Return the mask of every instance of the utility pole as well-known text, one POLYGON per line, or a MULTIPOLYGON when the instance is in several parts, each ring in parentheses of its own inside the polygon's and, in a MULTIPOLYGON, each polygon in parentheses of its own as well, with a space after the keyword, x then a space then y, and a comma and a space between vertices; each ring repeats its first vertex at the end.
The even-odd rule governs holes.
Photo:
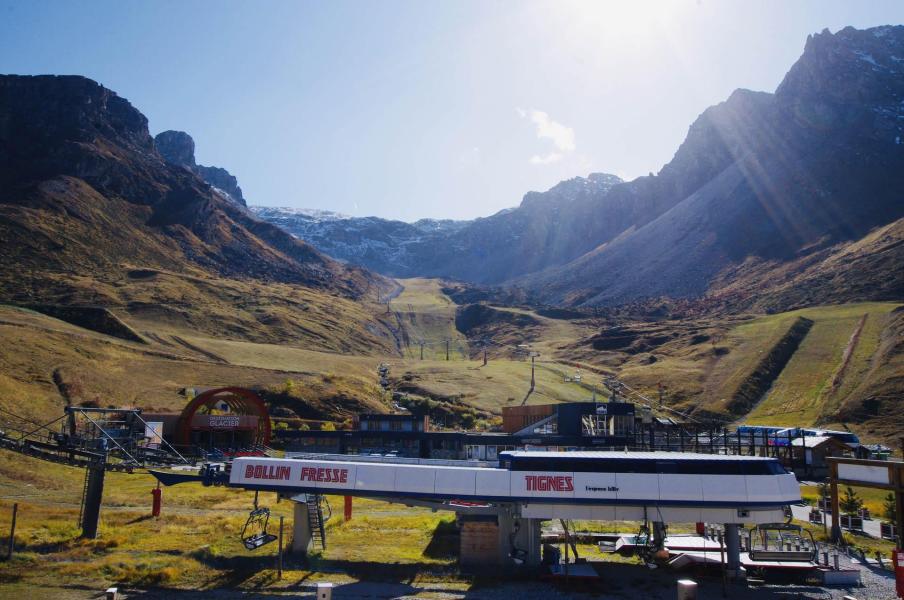
POLYGON ((450 353, 449 347, 450 349, 450 340, 446 338, 445 343, 446 361, 450 361, 450 356, 449 351, 450 353))
POLYGON ((488 361, 487 356, 487 349, 486 345, 484 345, 483 350, 483 366, 486 366, 488 361))
POLYGON ((532 392, 535 388, 535 358, 540 355, 538 352, 531 352, 530 356, 531 358, 531 380, 530 389, 532 392))
POLYGON ((419 343, 420 349, 420 360, 424 360, 424 342, 422 339, 419 343))

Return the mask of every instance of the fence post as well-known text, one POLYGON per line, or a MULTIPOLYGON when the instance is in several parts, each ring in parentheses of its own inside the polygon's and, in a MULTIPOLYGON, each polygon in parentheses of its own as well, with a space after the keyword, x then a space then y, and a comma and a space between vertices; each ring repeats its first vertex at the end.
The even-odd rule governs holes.
POLYGON ((284 517, 280 515, 279 521, 278 556, 278 579, 282 579, 283 563, 283 533, 284 517))

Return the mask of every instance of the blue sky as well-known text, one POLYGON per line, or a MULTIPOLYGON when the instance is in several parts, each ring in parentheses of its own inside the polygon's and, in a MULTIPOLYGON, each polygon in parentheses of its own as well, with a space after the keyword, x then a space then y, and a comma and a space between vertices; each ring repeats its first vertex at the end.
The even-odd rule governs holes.
POLYGON ((527 190, 545 190, 560 180, 597 171, 614 173, 627 179, 657 171, 671 158, 693 120, 708 106, 724 100, 736 87, 772 91, 802 51, 807 34, 850 25, 861 27, 904 23, 904 1, 689 0, 614 2, 465 1, 367 2, 37 1, 0 0, 0 73, 82 74, 125 96, 148 117, 152 134, 168 129, 187 130, 195 139, 199 163, 224 167, 236 175, 251 204, 316 208, 410 220, 423 217, 474 218, 516 205, 527 190))

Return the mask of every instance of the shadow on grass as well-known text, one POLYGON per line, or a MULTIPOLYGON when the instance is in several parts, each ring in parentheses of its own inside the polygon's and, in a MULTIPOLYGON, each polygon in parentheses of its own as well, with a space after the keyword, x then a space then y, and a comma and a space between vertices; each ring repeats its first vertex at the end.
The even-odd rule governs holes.
POLYGON ((423 552, 423 557, 438 559, 450 559, 458 556, 460 541, 460 534, 458 528, 453 520, 440 520, 432 533, 431 539, 423 552))
POLYGON ((155 518, 151 515, 143 515, 134 518, 125 522, 125 524, 129 525, 138 523, 146 521, 155 518))
MULTIPOLYGON (((188 554, 189 557, 210 568, 220 572, 218 576, 213 578, 207 582, 210 587, 236 587, 255 577, 262 571, 274 568, 276 563, 275 553, 270 553, 253 556, 218 556, 211 553, 209 547, 203 547, 188 554)), ((255 584, 257 588, 270 582, 265 578, 255 584)))

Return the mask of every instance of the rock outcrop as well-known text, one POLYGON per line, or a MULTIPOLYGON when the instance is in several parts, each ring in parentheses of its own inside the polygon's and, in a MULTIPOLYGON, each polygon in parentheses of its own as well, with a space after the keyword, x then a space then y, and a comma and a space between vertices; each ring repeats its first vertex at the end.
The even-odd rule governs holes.
POLYGON ((246 201, 235 177, 225 169, 219 167, 198 165, 195 158, 195 146, 193 138, 189 134, 180 131, 168 130, 157 135, 154 139, 155 145, 159 153, 169 163, 184 167, 196 174, 227 198, 242 206, 247 206, 246 201))
POLYGON ((170 164, 161 157, 148 130, 146 118, 126 100, 93 81, 79 76, 26 76, 0 75, 0 268, 0 287, 5 301, 48 302, 51 287, 65 304, 66 287, 79 281, 114 280, 136 267, 208 277, 233 277, 296 284, 347 297, 358 297, 390 284, 381 277, 335 261, 273 225, 259 221, 243 208, 217 193, 191 170, 170 164))

